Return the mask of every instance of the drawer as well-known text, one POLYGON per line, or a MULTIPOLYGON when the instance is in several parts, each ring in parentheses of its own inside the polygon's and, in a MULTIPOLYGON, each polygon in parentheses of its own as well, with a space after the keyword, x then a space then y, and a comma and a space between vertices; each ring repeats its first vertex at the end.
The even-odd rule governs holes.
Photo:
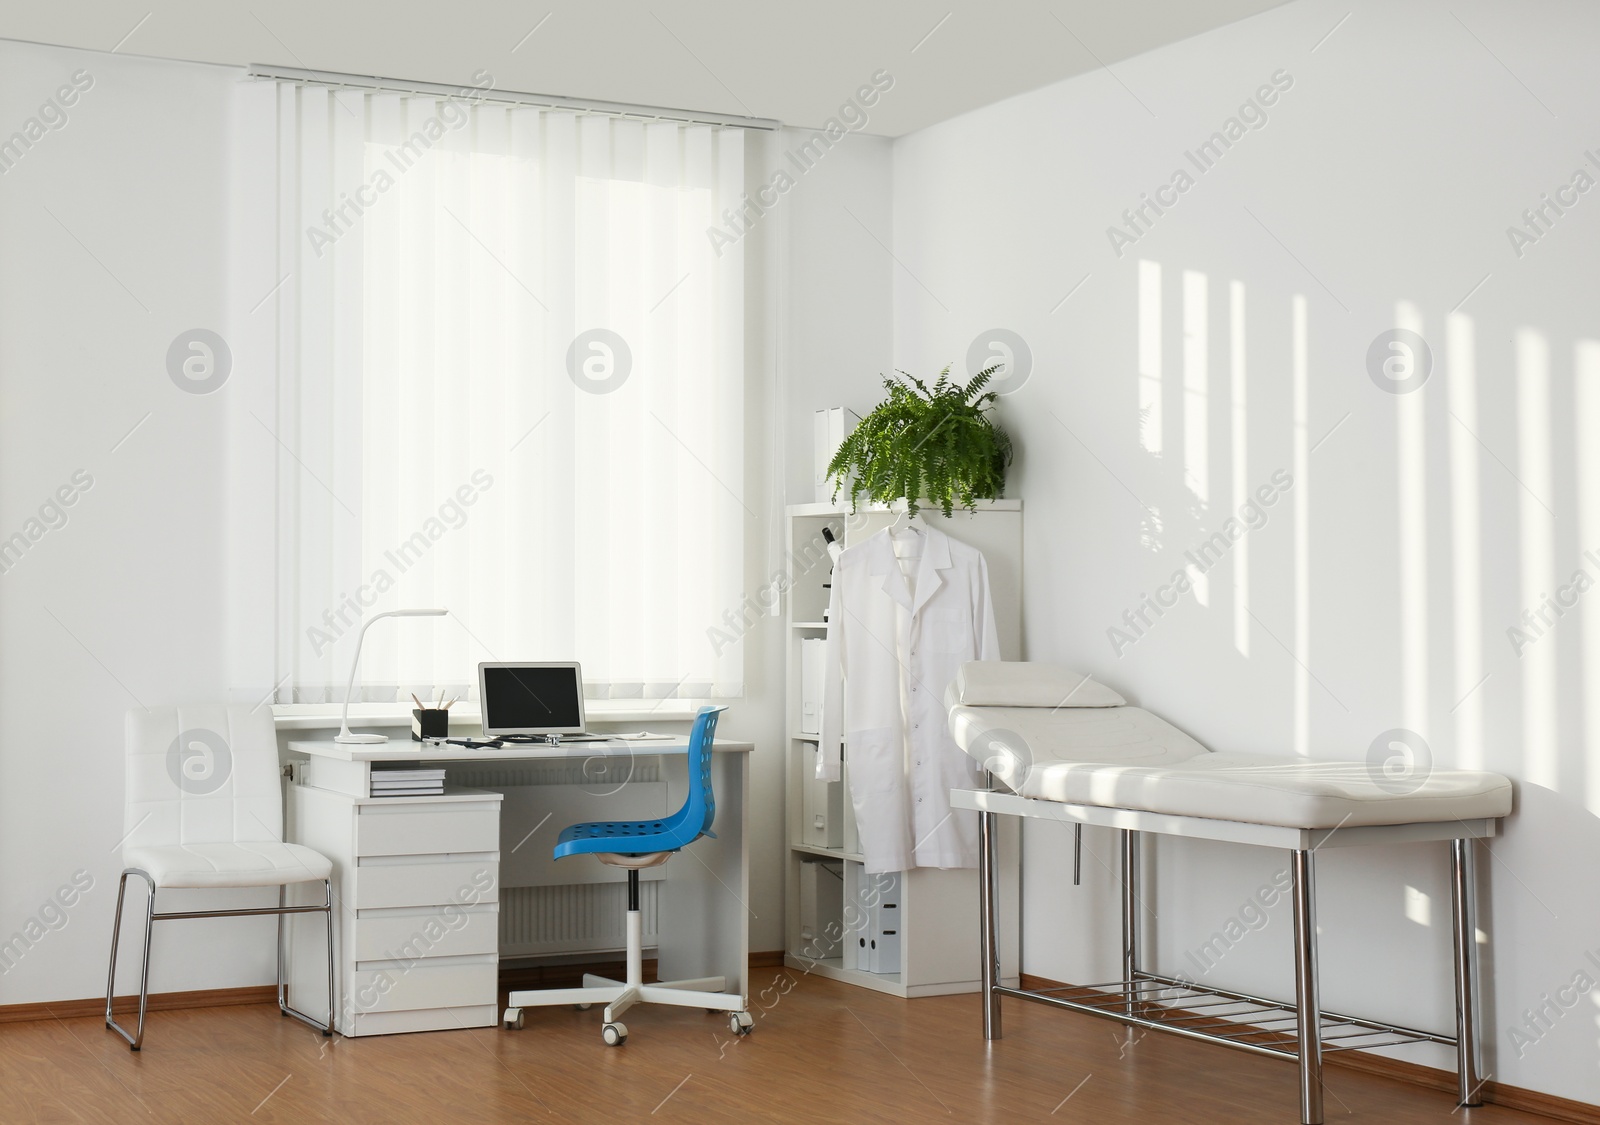
POLYGON ((488 859, 463 859, 450 861, 381 863, 359 862, 353 872, 354 894, 346 893, 346 906, 359 910, 396 907, 441 907, 451 903, 470 904, 498 902, 498 863, 488 859))
POLYGON ((420 958, 485 954, 495 955, 498 951, 498 907, 493 904, 474 906, 452 905, 402 913, 360 914, 353 924, 351 951, 356 962, 387 960, 411 961, 420 958))
POLYGON ((500 1010, 495 1002, 479 1006, 354 1013, 340 1028, 342 1034, 355 1037, 364 1036, 495 1026, 499 1024, 500 1010))
POLYGON ((355 971, 351 976, 350 993, 352 1014, 443 1008, 464 1008, 497 1003, 498 964, 493 957, 479 962, 436 964, 421 962, 410 967, 355 971))
POLYGON ((499 849, 499 814, 496 806, 461 807, 452 805, 361 805, 356 820, 355 855, 360 856, 405 855, 475 852, 493 852, 499 849))

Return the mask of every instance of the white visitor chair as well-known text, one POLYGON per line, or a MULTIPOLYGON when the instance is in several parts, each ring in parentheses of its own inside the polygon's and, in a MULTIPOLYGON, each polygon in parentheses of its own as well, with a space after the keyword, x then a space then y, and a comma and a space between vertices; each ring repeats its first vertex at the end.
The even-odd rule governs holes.
POLYGON ((269 709, 204 705, 129 711, 126 722, 126 777, 124 869, 119 884, 106 997, 105 1022, 138 1051, 144 1038, 153 921, 274 914, 278 924, 277 974, 279 1010, 332 1035, 335 1010, 331 861, 308 847, 283 842, 282 790, 275 726, 269 709), (290 1006, 284 974, 283 915, 318 912, 325 914, 328 949, 329 1015, 325 1024, 290 1006), (137 1027, 131 1034, 113 1019, 118 943, 128 876, 138 875, 148 884, 137 1027), (279 889, 278 906, 244 909, 156 912, 157 889, 275 887, 279 889), (321 905, 285 906, 287 885, 315 881, 324 883, 325 899, 321 905))

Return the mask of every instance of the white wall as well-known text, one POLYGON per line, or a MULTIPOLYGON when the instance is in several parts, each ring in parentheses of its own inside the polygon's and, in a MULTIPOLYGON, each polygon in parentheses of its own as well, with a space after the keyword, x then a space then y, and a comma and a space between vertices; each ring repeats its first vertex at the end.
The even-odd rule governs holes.
MULTIPOLYGON (((268 294, 276 284, 270 240, 273 162, 250 113, 237 114, 238 71, 0 42, 0 143, 80 68, 94 79, 67 115, 0 179, 0 539, 19 529, 79 469, 89 474, 59 528, 48 530, 0 580, 0 702, 11 716, 0 748, 0 966, 0 1004, 72 999, 100 993, 121 856, 123 713, 129 707, 201 700, 263 698, 270 686, 271 602, 258 592, 272 589, 271 439, 249 415, 271 416, 275 330, 268 294), (166 371, 172 338, 196 326, 218 330, 232 345, 234 370, 220 391, 199 396, 179 390, 166 371), (6 944, 33 919, 40 938, 28 948, 6 944), (49 905, 63 885, 72 906, 49 905), (87 892, 69 889, 79 870, 87 892)), ((752 234, 746 248, 753 285, 747 356, 751 368, 748 587, 757 592, 779 557, 778 477, 785 471, 776 419, 793 415, 774 389, 779 368, 812 363, 817 353, 779 338, 777 324, 789 313, 780 246, 791 219, 785 215, 752 234)), ((751 946, 758 952, 782 948, 782 618, 760 618, 748 637, 747 694, 722 725, 724 736, 757 742, 751 765, 751 946)), ((150 978, 153 991, 235 987, 271 981, 271 922, 229 920, 162 930, 150 978)), ((872 223, 888 238, 888 143, 858 135, 787 200, 801 242, 799 290, 843 290, 809 242, 829 224, 821 207, 856 153, 875 152, 872 223)), ((806 331, 853 315, 872 332, 873 366, 888 367, 888 273, 879 271, 872 308, 831 310, 797 302, 806 331)), ((135 967, 137 896, 125 926, 124 970, 135 967)), ((766 180, 760 158, 752 163, 752 188, 766 180)), ((260 905, 262 894, 243 892, 233 901, 260 905)))
MULTIPOLYGON (((781 202, 788 290, 782 329, 786 389, 787 503, 808 503, 814 499, 813 417, 815 410, 840 406, 865 414, 881 396, 880 376, 892 374, 893 307, 891 189, 891 141, 867 134, 848 134, 804 175, 781 202)), ((809 133, 785 130, 780 144, 786 153, 807 140, 809 133)))
MULTIPOLYGON (((1584 602, 1517 657, 1506 630, 1580 567, 1600 536, 1600 471, 1593 454, 1599 370, 1593 263, 1600 248, 1600 192, 1589 192, 1518 258, 1505 231, 1600 149, 1599 12, 1578 4, 1481 2, 1465 5, 1301 2, 948 122, 895 142, 895 361, 920 374, 964 357, 974 336, 999 326, 1020 333, 1034 353, 1032 377, 1000 407, 1021 451, 1009 491, 1027 501, 1026 622, 1029 655, 1082 667, 1216 748, 1363 759, 1379 732, 1405 727, 1424 736, 1435 764, 1501 769, 1518 781, 1518 812, 1483 859, 1487 1068, 1497 1080, 1588 1101, 1600 1100, 1594 992, 1522 1050, 1511 1039, 1525 1012, 1573 981, 1600 940, 1600 903, 1589 888, 1600 842, 1600 601, 1584 602), (1189 595, 1120 653, 1107 634, 1236 508, 1235 484, 1253 490, 1281 468, 1295 480, 1257 529, 1209 572, 1208 605, 1189 595), (1432 348, 1432 376, 1414 394, 1386 394, 1368 377, 1368 345, 1395 326, 1418 330, 1432 348), (1294 85, 1203 175, 1184 158, 1280 68, 1294 85), (1105 230, 1182 166, 1198 182, 1118 257, 1105 230), (1161 407, 1159 453, 1141 435, 1141 364, 1161 407), (1236 644, 1237 566, 1248 546, 1244 652, 1236 644), (1141 300, 1140 273, 1158 274, 1159 312, 1141 300), (1233 403, 1234 361, 1243 362, 1244 409, 1233 403), (1242 293, 1242 330, 1232 330, 1234 293, 1242 293)), ((1444 848, 1320 852, 1324 1004, 1452 1030, 1444 848)), ((1110 979, 1116 944, 1111 899, 1112 839, 1096 837, 1090 888, 1072 890, 1065 838, 1030 837, 1025 969, 1059 979, 1110 979)), ((1237 914, 1284 857, 1161 842, 1151 932, 1160 969, 1196 972, 1185 956, 1237 914)), ((1203 979, 1291 995, 1288 906, 1281 904, 1203 979)), ((1448 1067, 1447 1052, 1410 1050, 1404 1057, 1448 1067)))
MULTIPOLYGON (((221 328, 230 310, 223 266, 227 224, 229 73, 213 68, 0 42, 0 139, 22 129, 79 69, 93 78, 60 127, 46 133, 0 180, 0 536, 18 531, 80 469, 94 481, 66 510, 66 524, 45 533, 0 579, 0 707, 7 716, 0 746, 0 942, 35 923, 36 945, 0 959, 0 1004, 91 996, 100 991, 121 858, 123 713, 129 707, 224 696, 224 401, 181 391, 167 375, 166 352, 175 335, 193 327, 221 328), (50 901, 81 870, 93 884, 65 910, 50 901)), ((154 990, 225 987, 271 980, 271 923, 233 920, 168 928, 151 973, 154 990)))

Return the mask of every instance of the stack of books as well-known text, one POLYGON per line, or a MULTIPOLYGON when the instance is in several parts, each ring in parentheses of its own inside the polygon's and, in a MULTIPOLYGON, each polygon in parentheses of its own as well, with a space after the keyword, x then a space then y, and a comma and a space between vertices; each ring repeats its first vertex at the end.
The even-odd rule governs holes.
POLYGON ((370 797, 433 796, 443 795, 445 783, 445 770, 441 768, 382 768, 375 766, 371 769, 370 797))

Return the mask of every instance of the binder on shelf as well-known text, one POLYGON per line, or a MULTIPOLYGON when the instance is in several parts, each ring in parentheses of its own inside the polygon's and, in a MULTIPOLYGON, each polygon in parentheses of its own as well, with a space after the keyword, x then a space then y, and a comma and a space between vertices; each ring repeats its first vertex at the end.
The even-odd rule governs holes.
POLYGON ((816 776, 816 765, 819 743, 804 743, 801 764, 801 830, 800 841, 808 846, 841 849, 844 843, 843 820, 844 788, 843 783, 818 780, 816 776))
POLYGON ((825 673, 826 640, 819 639, 801 639, 801 704, 799 722, 799 732, 803 734, 819 734, 821 729, 821 714, 825 673))
POLYGON ((847 863, 843 925, 847 937, 843 967, 879 974, 899 974, 902 967, 902 873, 867 874, 860 863, 847 863))
POLYGON ((800 956, 818 961, 841 957, 844 943, 842 921, 843 887, 842 865, 817 858, 803 862, 800 871, 800 956))
POLYGON ((877 895, 869 913, 868 956, 867 971, 877 974, 896 974, 900 972, 902 959, 901 898, 902 877, 900 873, 875 875, 877 895))
POLYGON ((843 936, 842 968, 853 970, 867 970, 869 962, 868 936, 870 931, 870 904, 872 897, 870 882, 874 877, 866 875, 862 863, 846 861, 845 866, 845 880, 841 927, 843 936))
POLYGON ((842 406, 815 411, 814 418, 815 497, 818 503, 831 503, 833 490, 827 476, 827 467, 844 440, 845 414, 842 406))

